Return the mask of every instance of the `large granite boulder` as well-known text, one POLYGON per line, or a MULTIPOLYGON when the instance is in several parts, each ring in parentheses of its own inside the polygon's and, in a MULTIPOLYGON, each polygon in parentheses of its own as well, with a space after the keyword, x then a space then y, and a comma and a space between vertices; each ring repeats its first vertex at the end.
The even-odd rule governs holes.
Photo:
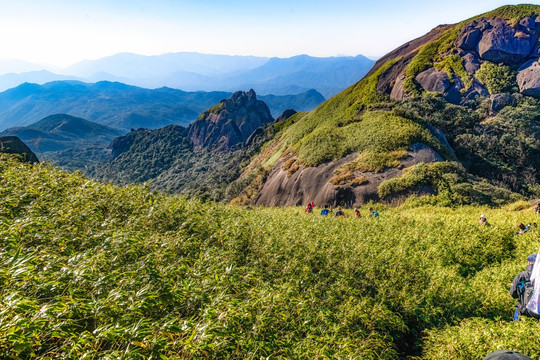
POLYGON ((449 79, 445 72, 436 70, 435 68, 430 68, 422 72, 417 75, 415 79, 418 83, 425 91, 443 93, 451 86, 449 79))
POLYGON ((466 102, 475 100, 478 97, 482 97, 489 96, 489 92, 486 88, 485 86, 484 86, 475 79, 473 79, 473 83, 471 87, 464 93, 462 95, 462 102, 466 102))
POLYGON ((504 107, 509 106, 514 106, 516 103, 515 99, 511 94, 507 93, 502 93, 500 94, 494 94, 490 96, 491 104, 490 109, 492 113, 496 113, 503 109, 504 107))
POLYGON ((513 27, 504 19, 497 18, 489 20, 491 27, 483 31, 477 47, 478 53, 482 59, 496 63, 513 64, 517 64, 525 60, 533 50, 537 42, 538 38, 534 26, 532 28, 519 24, 513 27))
POLYGON ((193 143, 195 151, 202 148, 209 148, 224 152, 232 150, 243 145, 253 132, 262 126, 274 120, 271 115, 269 108, 263 101, 257 100, 255 92, 251 89, 248 93, 241 91, 234 93, 230 99, 223 100, 216 106, 203 113, 196 121, 189 126, 188 131, 188 136, 193 143))
POLYGON ((518 73, 516 78, 519 88, 520 92, 525 95, 528 95, 536 97, 540 97, 540 64, 538 60, 534 59, 526 63, 520 68, 518 69, 518 73))
POLYGON ((37 157, 25 143, 16 136, 2 136, 0 139, 0 152, 4 153, 15 154, 19 154, 24 161, 32 163, 38 163, 39 161, 37 157))
POLYGON ((393 101, 401 101, 407 98, 407 96, 406 92, 404 88, 404 82, 406 78, 405 74, 400 74, 396 79, 393 87, 392 88, 390 95, 390 99, 393 101))
POLYGON ((482 59, 496 63, 515 64, 519 64, 529 57, 535 48, 538 38, 535 19, 531 17, 521 19, 519 23, 513 26, 506 20, 501 18, 494 18, 473 20, 463 28, 461 32, 456 39, 455 46, 464 54, 468 52, 477 52, 482 59))
POLYGON ((464 69, 471 75, 475 74, 480 68, 481 64, 478 58, 472 53, 468 53, 463 56, 462 57, 464 69))
POLYGON ((297 113, 298 112, 293 109, 286 109, 279 117, 275 119, 275 123, 278 123, 286 120, 293 115, 297 113))

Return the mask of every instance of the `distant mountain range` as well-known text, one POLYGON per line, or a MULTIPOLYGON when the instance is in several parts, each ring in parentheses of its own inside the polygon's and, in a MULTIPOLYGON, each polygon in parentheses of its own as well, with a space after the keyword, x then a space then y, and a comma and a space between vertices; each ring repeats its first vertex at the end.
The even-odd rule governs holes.
MULTIPOLYGON (((59 81, 40 85, 27 83, 0 93, 0 130, 12 127, 26 126, 51 115, 62 113, 82 118, 126 132, 133 128, 149 128, 153 129, 173 124, 187 125, 192 122, 204 111, 222 100, 231 96, 230 92, 188 92, 164 87, 152 90, 114 82, 100 82, 92 84, 75 81, 59 81)), ((263 96, 259 98, 267 103, 274 117, 280 115, 284 110, 292 108, 298 111, 310 111, 324 100, 323 96, 314 89, 301 94, 284 96, 263 96)))
POLYGON ((164 86, 189 91, 224 91, 231 92, 253 89, 261 95, 268 94, 281 95, 302 93, 313 88, 328 98, 353 84, 365 75, 375 62, 361 55, 354 57, 328 57, 324 58, 301 55, 288 58, 268 58, 264 57, 213 55, 194 53, 176 53, 152 56, 124 53, 95 60, 86 60, 62 70, 51 71, 37 65, 20 62, 0 62, 0 92, 26 82, 41 84, 57 80, 77 80, 86 82, 115 81, 147 88, 159 88, 164 86))
POLYGON ((97 145, 108 145, 114 138, 123 135, 122 131, 79 118, 64 114, 55 114, 47 117, 33 124, 23 127, 14 127, 1 132, 0 136, 16 136, 29 146, 31 150, 37 153, 52 151, 60 151, 75 147, 87 147, 97 145))

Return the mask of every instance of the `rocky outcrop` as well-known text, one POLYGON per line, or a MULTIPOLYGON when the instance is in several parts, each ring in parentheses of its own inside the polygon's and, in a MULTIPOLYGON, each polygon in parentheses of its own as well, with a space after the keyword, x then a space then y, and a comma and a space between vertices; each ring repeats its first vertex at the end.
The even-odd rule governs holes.
POLYGON ((491 103, 490 107, 491 113, 496 113, 503 109, 504 107, 509 106, 514 106, 516 102, 514 97, 510 94, 506 93, 502 93, 500 94, 495 94, 490 96, 491 103))
POLYGON ((435 68, 430 68, 422 72, 417 75, 415 79, 418 83, 425 91, 443 93, 451 86, 450 82, 445 72, 436 70, 435 68))
POLYGON ((4 136, 0 138, 0 152, 4 153, 13 154, 17 154, 21 156, 24 161, 32 163, 38 163, 39 161, 37 157, 25 143, 15 136, 4 136))
POLYGON ((520 92, 526 95, 540 97, 540 65, 539 60, 535 59, 528 62, 522 66, 519 70, 516 78, 519 88, 520 92))
MULTIPOLYGON (((401 176, 402 169, 390 168, 380 173, 364 172, 360 174, 366 178, 366 183, 359 186, 344 185, 337 187, 328 182, 335 175, 334 171, 343 165, 353 161, 357 158, 358 154, 352 153, 335 162, 330 162, 314 167, 302 167, 290 176, 283 168, 284 160, 279 161, 270 172, 265 183, 256 198, 251 202, 256 205, 275 206, 294 206, 304 204, 313 200, 318 207, 327 204, 331 206, 343 206, 352 207, 359 206, 371 200, 379 202, 378 187, 383 181, 401 176)), ((405 158, 400 160, 404 168, 423 162, 428 163, 443 160, 441 156, 430 147, 420 143, 412 144, 412 149, 405 158)))
POLYGON ((403 74, 396 78, 394 85, 391 90, 390 97, 391 101, 401 101, 407 98, 407 96, 406 92, 404 88, 404 82, 406 78, 407 77, 403 74))
POLYGON ((464 27, 455 42, 456 47, 464 52, 475 51, 482 59, 496 63, 513 64, 517 64, 522 62, 531 54, 535 47, 538 39, 535 22, 534 18, 525 18, 513 27, 507 20, 500 18, 482 18, 471 22, 464 27))
POLYGON ((287 120, 287 119, 298 112, 293 109, 288 109, 284 111, 275 121, 277 123, 287 120))
POLYGON ((210 148, 219 151, 229 151, 243 145, 252 133, 262 126, 274 120, 271 115, 269 108, 264 102, 257 100, 255 92, 251 90, 247 93, 241 91, 234 93, 230 99, 223 100, 216 106, 205 112, 193 123, 188 127, 188 136, 193 143, 195 150, 203 148, 210 148))
POLYGON ((462 57, 465 70, 471 75, 473 75, 480 68, 481 64, 479 59, 472 53, 467 53, 462 57))

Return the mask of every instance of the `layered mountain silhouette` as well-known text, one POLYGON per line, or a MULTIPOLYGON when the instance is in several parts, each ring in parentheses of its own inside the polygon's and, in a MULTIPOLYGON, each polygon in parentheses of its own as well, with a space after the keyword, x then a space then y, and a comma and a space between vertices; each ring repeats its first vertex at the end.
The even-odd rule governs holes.
MULTIPOLYGON (((127 53, 123 53, 96 60, 86 60, 61 71, 61 74, 54 74, 49 71, 35 71, 0 75, 0 91, 28 82, 41 84, 56 80, 76 80, 87 82, 112 81, 148 88, 170 87, 187 91, 223 91, 232 92, 242 89, 255 89, 259 94, 290 95, 300 94, 313 88, 326 97, 330 97, 350 85, 366 74, 373 65, 373 61, 361 55, 354 57, 338 57, 320 58, 303 55, 287 58, 270 58, 247 56, 212 55, 193 53, 175 53, 152 56, 145 56, 127 53)), ((34 69, 28 65, 16 67, 5 64, 7 69, 34 69)))
POLYGON ((6 136, 10 135, 19 137, 23 141, 35 152, 43 152, 64 150, 76 147, 86 147, 96 145, 107 145, 115 138, 123 134, 121 131, 94 122, 64 114, 55 114, 47 117, 31 125, 23 127, 16 127, 10 128, 0 133, 0 136, 6 136))
MULTIPOLYGON (((170 88, 146 89, 120 83, 102 82, 91 84, 74 81, 60 81, 40 85, 27 83, 0 93, 0 129, 19 126, 25 126, 51 115, 62 113, 92 121, 127 132, 132 128, 157 128, 172 124, 187 125, 193 121, 205 110, 231 95, 227 92, 187 92, 170 88)), ((271 110, 276 116, 286 109, 311 110, 323 101, 325 97, 313 90, 298 95, 280 96, 269 96, 266 100, 271 110)))
MULTIPOLYGON (((496 205, 537 194, 540 172, 540 64, 539 59, 540 5, 520 5, 503 7, 456 24, 439 26, 424 36, 404 44, 383 57, 361 80, 310 111, 285 111, 279 117, 256 96, 254 91, 234 93, 211 102, 197 119, 187 127, 174 125, 154 130, 137 129, 111 142, 111 161, 88 170, 93 176, 118 183, 150 181, 152 187, 173 192, 181 192, 217 200, 230 200, 234 203, 278 206, 304 204, 312 200, 318 205, 357 206, 373 200, 399 204, 414 195, 411 201, 429 204, 487 204, 496 205)), ((29 91, 24 87, 0 94, 0 102, 20 101, 19 92, 29 91)), ((276 76, 290 76, 273 67, 276 76)), ((156 89, 172 94, 173 89, 156 89)), ((262 66, 272 67, 272 61, 262 66)))

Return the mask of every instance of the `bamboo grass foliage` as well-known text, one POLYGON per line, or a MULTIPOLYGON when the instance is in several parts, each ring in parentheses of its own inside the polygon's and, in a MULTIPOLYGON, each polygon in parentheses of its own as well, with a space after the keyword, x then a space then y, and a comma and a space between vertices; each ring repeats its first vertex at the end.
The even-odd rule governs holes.
POLYGON ((522 203, 510 210, 479 207, 440 208, 431 206, 389 209, 378 206, 379 219, 368 218, 366 209, 360 209, 364 217, 355 220, 347 209, 345 220, 305 213, 299 208, 247 210, 156 193, 144 187, 104 185, 45 165, 26 165, 7 155, 0 158, 0 355, 10 359, 196 359, 293 358, 394 359, 413 356, 439 359, 441 349, 449 349, 446 359, 458 359, 509 346, 533 356, 540 356, 537 343, 516 342, 513 337, 537 330, 537 322, 511 323, 513 301, 506 292, 513 275, 523 268, 525 256, 540 247, 538 232, 515 236, 515 223, 538 220, 522 203), (476 227, 476 217, 484 212, 497 229, 476 227))

